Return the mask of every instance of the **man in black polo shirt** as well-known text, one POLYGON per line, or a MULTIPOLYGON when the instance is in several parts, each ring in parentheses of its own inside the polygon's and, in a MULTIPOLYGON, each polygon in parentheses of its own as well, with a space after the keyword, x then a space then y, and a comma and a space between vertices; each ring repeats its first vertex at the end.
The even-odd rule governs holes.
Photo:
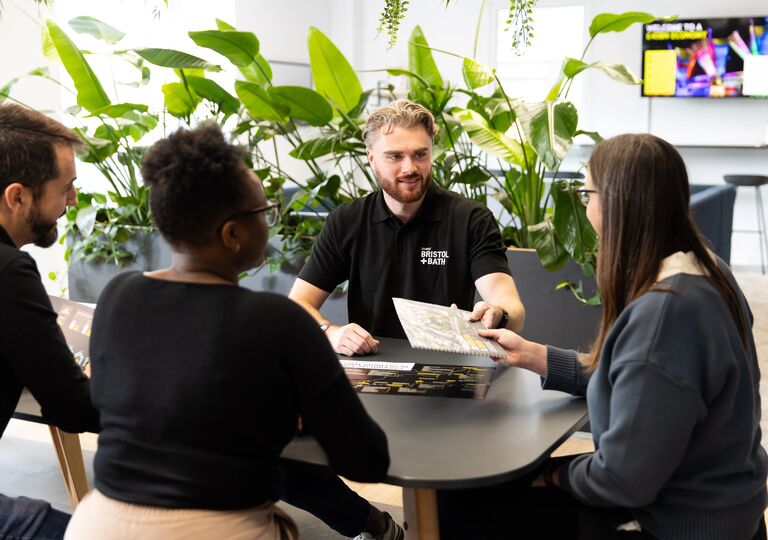
MULTIPOLYGON (((57 238, 57 219, 78 199, 74 188, 75 172, 73 148, 81 144, 76 134, 61 124, 35 111, 16 105, 0 105, 0 436, 5 429, 14 411, 23 388, 27 387, 41 405, 42 414, 48 422, 70 432, 99 431, 98 413, 91 404, 89 382, 74 360, 57 323, 57 316, 44 289, 34 260, 18 248, 31 243, 43 247, 51 246, 57 238)), ((62 538, 70 515, 52 509, 47 502, 23 498, 13 498, 0 495, 0 538, 62 538)))
POLYGON ((474 306, 472 319, 481 319, 490 328, 505 327, 519 332, 524 321, 524 311, 508 266, 496 221, 489 210, 477 202, 440 188, 431 182, 432 143, 437 127, 430 112, 416 103, 400 100, 373 112, 363 129, 368 156, 382 189, 338 208, 331 213, 314 247, 312 256, 300 273, 289 295, 314 316, 338 353, 352 355, 376 352, 379 343, 373 336, 405 338, 391 298, 398 297, 444 305, 456 304, 463 309, 472 309, 476 289, 484 300, 474 306), (336 286, 349 279, 348 297, 349 325, 337 326, 324 319, 318 310, 336 286))
MULTIPOLYGON (((524 321, 524 311, 508 266, 497 223, 489 210, 480 204, 432 184, 432 142, 437 129, 431 112, 416 103, 401 99, 372 113, 363 129, 368 157, 382 190, 342 206, 331 212, 314 247, 312 256, 300 273, 289 295, 315 317, 336 351, 346 355, 368 354, 377 352, 379 342, 374 336, 404 338, 404 334, 391 298, 398 297, 473 310, 471 318, 482 321, 490 328, 505 327, 519 332, 524 321), (324 319, 318 310, 336 286, 348 279, 349 325, 337 326, 324 319), (484 300, 472 306, 476 290, 484 300)), ((403 538, 403 531, 386 513, 382 513, 352 491, 338 478, 323 470, 283 466, 283 499, 314 514, 343 535, 350 536, 360 533, 357 539, 396 540, 403 538)))

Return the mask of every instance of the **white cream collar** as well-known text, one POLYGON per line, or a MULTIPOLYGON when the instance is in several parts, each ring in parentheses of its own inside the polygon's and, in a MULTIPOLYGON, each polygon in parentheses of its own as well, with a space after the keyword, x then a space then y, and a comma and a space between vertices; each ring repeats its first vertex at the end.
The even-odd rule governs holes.
MULTIPOLYGON (((678 251, 667 257, 662 260, 656 280, 657 282, 674 275, 683 273, 693 275, 707 275, 706 271, 700 264, 693 252, 686 252, 678 251)), ((712 254, 708 249, 708 253, 712 256, 712 254)))

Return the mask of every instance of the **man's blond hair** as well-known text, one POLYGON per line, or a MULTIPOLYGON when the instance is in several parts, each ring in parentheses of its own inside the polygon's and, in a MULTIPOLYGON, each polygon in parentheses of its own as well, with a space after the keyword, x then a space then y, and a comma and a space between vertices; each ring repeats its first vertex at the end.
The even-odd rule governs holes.
POLYGON ((428 135, 433 139, 439 128, 436 124, 434 117, 431 112, 420 104, 404 99, 400 99, 378 109, 370 115, 363 129, 363 136, 367 149, 372 146, 379 134, 389 134, 397 127, 412 128, 420 125, 424 127, 428 135))

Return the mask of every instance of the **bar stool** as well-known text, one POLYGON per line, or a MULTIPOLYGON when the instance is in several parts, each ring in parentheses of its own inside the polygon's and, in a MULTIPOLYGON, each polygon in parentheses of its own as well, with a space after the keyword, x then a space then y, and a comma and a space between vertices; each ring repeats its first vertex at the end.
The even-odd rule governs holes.
POLYGON ((724 175, 724 180, 728 183, 732 184, 737 187, 754 187, 755 191, 757 214, 757 231, 752 230, 740 231, 735 230, 732 232, 756 232, 759 236, 762 274, 766 274, 766 254, 768 254, 768 238, 766 235, 766 224, 764 210, 761 193, 761 186, 768 184, 768 176, 762 175, 724 175))

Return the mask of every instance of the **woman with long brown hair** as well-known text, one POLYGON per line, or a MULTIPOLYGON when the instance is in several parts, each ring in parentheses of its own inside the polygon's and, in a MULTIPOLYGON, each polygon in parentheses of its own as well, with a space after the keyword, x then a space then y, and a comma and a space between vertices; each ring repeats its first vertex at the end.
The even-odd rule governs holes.
POLYGON ((599 240, 597 279, 603 302, 603 316, 592 352, 584 355, 528 341, 508 330, 488 330, 483 334, 499 342, 508 353, 499 363, 528 369, 542 376, 543 388, 587 396, 595 452, 565 459, 551 460, 524 480, 480 491, 440 493, 441 531, 443 538, 508 538, 530 525, 540 538, 750 539, 766 537, 762 513, 766 506, 766 452, 761 448, 759 370, 751 328, 752 314, 728 267, 707 249, 689 215, 689 185, 684 162, 673 146, 653 135, 621 135, 598 144, 590 159, 585 187, 579 191, 599 240), (468 505, 479 511, 464 532, 456 516, 467 516, 468 505))

